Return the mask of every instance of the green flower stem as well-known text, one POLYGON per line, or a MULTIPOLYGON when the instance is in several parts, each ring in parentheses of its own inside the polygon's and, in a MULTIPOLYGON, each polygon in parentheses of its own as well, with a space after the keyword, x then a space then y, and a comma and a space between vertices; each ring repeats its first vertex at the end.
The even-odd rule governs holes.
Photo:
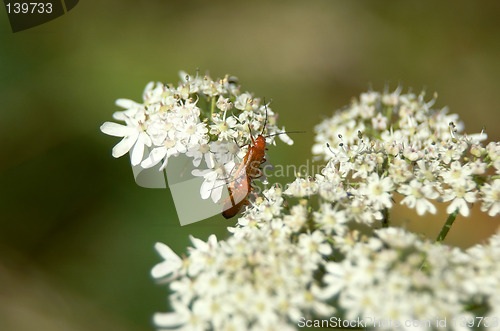
POLYGON ((454 212, 450 214, 440 232, 436 240, 436 243, 440 243, 444 240, 452 225, 455 220, 457 215, 459 211, 458 208, 454 211, 454 212))
POLYGON ((382 223, 382 227, 385 228, 389 227, 390 223, 390 215, 389 210, 390 209, 386 208, 382 211, 383 216, 382 223))
POLYGON ((213 96, 212 95, 211 100, 210 115, 212 116, 214 112, 215 106, 215 96, 213 96))
POLYGON ((388 120, 388 123, 391 123, 392 115, 393 111, 393 107, 392 106, 388 106, 386 109, 385 117, 386 116, 388 120))
POLYGON ((168 188, 167 173, 166 167, 163 171, 163 173, 165 181, 166 188, 168 188))

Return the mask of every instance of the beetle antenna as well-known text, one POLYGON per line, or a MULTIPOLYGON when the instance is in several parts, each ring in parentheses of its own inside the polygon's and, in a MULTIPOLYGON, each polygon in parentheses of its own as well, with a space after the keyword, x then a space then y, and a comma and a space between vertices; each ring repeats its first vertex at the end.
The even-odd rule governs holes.
POLYGON ((306 133, 306 131, 289 131, 287 132, 281 132, 273 134, 266 136, 265 137, 265 138, 274 136, 282 134, 295 133, 306 133))
POLYGON ((263 135, 265 128, 267 124, 268 111, 266 102, 265 101, 265 97, 263 100, 265 108, 265 114, 266 114, 265 118, 265 122, 262 130, 261 135, 263 135))

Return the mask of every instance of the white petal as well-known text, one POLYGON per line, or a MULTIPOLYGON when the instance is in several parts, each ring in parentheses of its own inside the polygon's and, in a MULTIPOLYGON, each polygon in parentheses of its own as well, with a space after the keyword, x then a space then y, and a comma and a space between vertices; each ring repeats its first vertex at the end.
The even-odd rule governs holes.
POLYGON ((461 204, 459 208, 460 208, 460 215, 461 213, 464 217, 468 217, 470 212, 467 204, 464 199, 459 199, 461 200, 461 204))
POLYGON ((177 142, 176 146, 175 147, 176 150, 181 153, 185 153, 187 150, 186 146, 180 142, 177 142))
POLYGON ((144 144, 148 146, 149 147, 151 147, 152 143, 151 137, 147 134, 147 133, 143 132, 141 134, 144 138, 144 144))
POLYGON ((215 181, 217 174, 214 172, 210 172, 205 176, 205 180, 202 184, 200 188, 200 194, 202 199, 208 199, 210 196, 215 183, 215 181))
POLYGON ((154 81, 150 81, 146 86, 144 90, 144 93, 146 93, 150 91, 154 88, 155 83, 154 81))
POLYGON ((181 70, 180 72, 179 70, 179 75, 181 79, 182 83, 186 83, 187 82, 186 77, 189 76, 185 71, 181 70))
POLYGON ((152 150, 148 157, 143 161, 142 160, 141 166, 146 169, 154 166, 160 162, 165 156, 167 153, 167 148, 163 146, 164 147, 158 147, 152 150))
POLYGON ((405 204, 410 208, 414 208, 415 206, 416 201, 415 197, 411 196, 407 196, 399 203, 401 204, 405 204))
POLYGON ((202 240, 191 235, 189 235, 189 238, 192 243, 194 247, 194 249, 197 249, 202 251, 206 251, 208 247, 208 244, 202 240))
POLYGON ((315 155, 321 154, 325 152, 326 150, 324 145, 322 144, 314 144, 312 148, 312 153, 315 155))
POLYGON ((207 241, 209 244, 209 245, 213 247, 217 245, 217 238, 215 234, 211 234, 208 238, 207 241))
POLYGON ((464 197, 466 201, 470 203, 474 203, 476 200, 476 193, 474 192, 467 192, 464 197))
POLYGON ((121 137, 127 136, 132 134, 136 129, 123 125, 112 122, 105 122, 102 126, 101 124, 100 130, 104 133, 112 136, 121 137))
POLYGON ((197 169, 193 169, 191 173, 194 176, 199 177, 203 176, 203 177, 207 174, 213 171, 214 170, 208 169, 203 170, 197 169))
POLYGON ((140 108, 136 107, 137 108, 132 108, 122 111, 118 111, 113 113, 112 117, 115 119, 122 121, 128 121, 130 118, 135 116, 140 108))
POLYGON ((202 156, 197 156, 193 158, 193 162, 192 160, 194 166, 197 167, 200 165, 202 158, 202 156))
POLYGON ((129 152, 132 147, 135 143, 137 139, 138 133, 136 135, 132 135, 124 137, 113 149, 112 152, 113 157, 118 158, 129 152))
POLYGON ((151 274, 153 278, 158 279, 166 277, 166 276, 171 274, 175 271, 178 270, 178 266, 176 266, 166 261, 165 261, 155 265, 151 271, 151 274))
POLYGON ((436 209, 434 205, 427 200, 422 198, 417 200, 416 203, 417 214, 421 216, 423 215, 428 211, 433 214, 437 213, 436 212, 436 209))
POLYGON ((133 166, 140 164, 143 159, 144 153, 144 144, 141 138, 142 137, 140 134, 138 140, 132 150, 131 157, 131 162, 133 166))
MULTIPOLYGON (((293 145, 294 143, 294 142, 286 133, 282 133, 278 135, 281 140, 285 143, 289 145, 293 145)), ((283 130, 284 132, 284 127, 283 130)))
POLYGON ((215 164, 215 161, 213 156, 212 153, 206 153, 205 156, 205 162, 208 168, 213 168, 215 164))
POLYGON ((181 261, 180 257, 168 246, 160 242, 156 242, 158 243, 155 243, 154 247, 161 257, 167 260, 181 261))
POLYGON ((170 148, 167 152, 167 158, 172 157, 172 156, 177 157, 180 153, 176 149, 172 148, 170 148))
POLYGON ((328 244, 322 244, 318 246, 318 252, 322 254, 323 255, 330 255, 332 253, 332 249, 330 245, 328 244))
POLYGON ((468 138, 470 138, 471 142, 477 143, 481 141, 485 140, 489 137, 488 136, 486 133, 482 132, 483 133, 480 133, 468 135, 468 138))
POLYGON ((115 102, 116 105, 122 108, 128 109, 138 107, 142 106, 141 105, 134 101, 127 99, 117 99, 115 102))
POLYGON ((124 121, 126 120, 127 116, 125 111, 121 111, 113 113, 112 117, 117 120, 124 121))
POLYGON ((469 209, 467 204, 464 199, 460 198, 455 198, 452 202, 448 207, 447 209, 447 213, 450 214, 454 212, 457 208, 459 209, 459 213, 464 216, 467 217, 469 216, 469 209))
POLYGON ((188 320, 188 316, 184 314, 180 314, 176 312, 171 312, 173 313, 155 313, 153 317, 154 324, 160 327, 170 328, 179 326, 186 323, 188 320))
POLYGON ((500 203, 497 202, 496 204, 495 202, 488 213, 489 216, 493 217, 497 215, 500 211, 500 203))
POLYGON ((158 264, 153 267, 151 274, 154 278, 162 278, 178 270, 182 265, 182 261, 180 257, 169 247, 162 243, 158 242, 155 244, 155 248, 160 255, 165 261, 158 264))
POLYGON ((223 189, 225 185, 223 184, 219 184, 219 185, 213 188, 211 193, 211 197, 213 202, 216 203, 220 200, 222 195, 223 189))

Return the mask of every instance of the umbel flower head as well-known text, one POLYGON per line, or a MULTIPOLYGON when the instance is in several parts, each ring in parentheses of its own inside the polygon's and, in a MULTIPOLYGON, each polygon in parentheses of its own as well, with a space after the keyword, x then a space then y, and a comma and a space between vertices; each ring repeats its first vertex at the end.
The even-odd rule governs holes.
MULTIPOLYGON (((401 203, 415 209, 418 215, 437 212, 433 201, 450 202, 447 209, 448 214, 458 210, 461 215, 468 216, 471 204, 481 200, 483 212, 488 210, 491 217, 500 214, 499 195, 499 180, 498 143, 491 142, 485 147, 480 143, 488 137, 483 133, 469 135, 462 133, 464 126, 459 120, 457 114, 449 114, 446 108, 438 110, 432 108, 436 97, 429 101, 424 100, 424 94, 416 95, 412 93, 400 94, 401 90, 397 90, 391 93, 370 92, 361 94, 359 100, 355 99, 351 104, 316 126, 316 142, 313 148, 313 154, 329 161, 323 175, 316 178, 316 185, 328 193, 340 187, 349 195, 349 199, 360 199, 359 204, 381 211, 392 206, 392 192, 397 192, 405 196, 401 203)), ((366 214, 362 221, 370 224, 374 218, 366 214)), ((375 219, 379 219, 380 214, 371 212, 375 219)))
POLYGON ((492 236, 488 243, 475 246, 465 251, 442 244, 441 233, 437 244, 405 230, 390 226, 390 210, 394 203, 392 196, 396 191, 405 196, 402 203, 416 210, 417 214, 435 213, 435 201, 449 202, 449 226, 458 213, 468 216, 470 203, 481 201, 481 210, 495 217, 500 211, 500 143, 481 144, 486 134, 466 135, 457 115, 449 115, 446 109, 433 110, 434 100, 424 102, 424 95, 402 94, 399 89, 391 93, 368 92, 318 126, 314 153, 328 161, 322 172, 314 177, 297 177, 283 192, 277 185, 267 190, 246 208, 226 240, 218 240, 212 235, 207 241, 191 238, 193 245, 182 259, 166 245, 158 243, 156 248, 164 260, 152 269, 153 277, 170 285, 171 312, 156 314, 154 320, 159 329, 200 330, 284 330, 305 326, 342 327, 338 320, 363 320, 358 326, 389 330, 404 330, 413 326, 412 321, 428 321, 429 325, 420 325, 420 329, 432 329, 439 320, 448 319, 447 330, 463 330, 475 325, 490 328, 499 328, 500 286, 500 232, 492 236))
POLYGON ((277 217, 274 221, 264 223, 258 228, 234 228, 232 236, 224 241, 217 241, 213 235, 205 242, 191 237, 193 246, 189 251, 189 256, 182 260, 163 244, 157 244, 156 248, 166 260, 154 268, 152 273, 155 278, 168 280, 173 292, 169 300, 174 310, 168 313, 157 313, 153 318, 160 329, 172 329, 182 326, 184 330, 246 330, 251 327, 255 330, 294 330, 290 321, 297 320, 306 312, 313 314, 326 315, 333 313, 333 308, 317 298, 318 294, 314 292, 312 287, 316 282, 314 276, 319 270, 323 257, 331 254, 331 248, 321 232, 300 234, 295 245, 290 242, 292 231, 277 217))
MULTIPOLYGON (((215 203, 220 199, 222 186, 220 182, 227 180, 235 163, 242 159, 245 154, 252 136, 264 132, 268 137, 268 143, 273 144, 275 135, 285 131, 276 127, 277 116, 270 107, 248 92, 242 92, 235 78, 228 75, 221 79, 213 80, 208 76, 191 76, 184 72, 180 72, 181 80, 177 85, 150 82, 144 90, 142 103, 126 99, 117 99, 116 104, 124 109, 113 114, 114 119, 125 123, 105 122, 101 127, 102 133, 123 138, 113 149, 112 155, 117 158, 130 153, 132 165, 148 169, 161 163, 160 170, 164 170, 170 158, 183 154, 191 158, 195 169, 192 175, 205 177, 205 181, 200 194, 204 198, 211 196, 215 203)), ((279 134, 280 138, 288 144, 294 143, 286 134, 279 134)))
MULTIPOLYGON (((354 218, 349 218, 347 210, 341 205, 325 203, 318 207, 310 202, 321 197, 318 192, 311 193, 307 199, 296 199, 275 187, 263 192, 267 199, 259 199, 246 210, 226 240, 218 241, 212 234, 207 241, 191 238, 193 246, 188 249, 187 256, 181 258, 165 245, 157 242, 156 248, 164 260, 153 268, 152 275, 156 280, 169 283, 171 294, 169 298, 172 311, 154 314, 154 322, 160 330, 294 330, 307 320, 317 321, 312 325, 326 327, 340 326, 329 324, 332 317, 351 320, 368 317, 360 327, 373 327, 384 330, 404 330, 409 326, 407 321, 428 321, 434 325, 438 319, 469 321, 475 317, 475 309, 487 318, 490 326, 498 326, 500 295, 500 264, 496 262, 500 253, 500 233, 493 236, 487 244, 476 246, 466 251, 444 245, 437 245, 402 229, 392 227, 360 231, 354 218), (390 325, 378 323, 372 319, 392 321, 390 325), (282 207, 285 199, 290 207, 282 207)), ((463 325, 448 325, 449 330, 464 330, 463 325)))

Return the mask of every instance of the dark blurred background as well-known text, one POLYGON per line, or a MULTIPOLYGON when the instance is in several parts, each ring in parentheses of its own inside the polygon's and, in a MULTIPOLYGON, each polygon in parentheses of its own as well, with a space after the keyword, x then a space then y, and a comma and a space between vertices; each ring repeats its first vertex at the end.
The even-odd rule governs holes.
MULTIPOLYGON (((134 182, 127 157, 116 160, 111 157, 111 149, 119 140, 100 133, 99 128, 118 109, 113 102, 119 97, 140 101, 144 86, 151 80, 177 84, 179 70, 209 72, 214 79, 228 73, 238 76, 243 89, 272 100, 272 108, 280 114, 279 122, 290 130, 306 130, 306 134, 292 136, 297 143, 291 147, 281 144, 268 152, 271 163, 299 165, 310 159, 314 125, 370 87, 381 91, 386 85, 394 90, 400 83, 405 90, 439 92, 437 107, 448 106, 464 120, 468 132, 479 132, 485 124, 490 141, 499 141, 500 43, 500 3, 491 1, 418 1, 327 1, 249 2, 209 1, 82 1, 69 13, 43 25, 13 34, 5 13, 0 14, 0 321, 0 330, 152 330, 151 315, 166 308, 166 288, 154 283, 149 274, 151 267, 160 260, 153 248, 155 241, 165 242, 181 255, 189 243, 188 234, 205 239, 213 232, 220 238, 227 236, 226 227, 235 223, 219 216, 184 227, 180 227, 169 191, 140 188, 134 182)), ((446 240, 449 244, 468 247, 487 238, 499 225, 499 219, 486 218, 476 206, 470 218, 459 217, 446 240)), ((444 211, 434 217, 417 218, 406 208, 398 208, 392 217, 401 225, 435 238, 446 218, 444 211)))

